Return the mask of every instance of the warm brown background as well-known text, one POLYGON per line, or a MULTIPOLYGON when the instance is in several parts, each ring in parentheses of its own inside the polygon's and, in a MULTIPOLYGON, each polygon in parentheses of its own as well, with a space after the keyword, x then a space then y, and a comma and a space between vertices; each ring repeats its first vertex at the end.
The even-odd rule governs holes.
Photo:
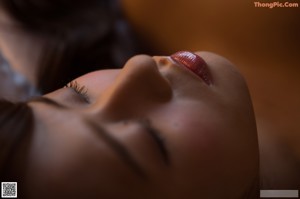
MULTIPOLYGON (((219 0, 122 0, 125 13, 135 30, 143 41, 148 41, 147 45, 157 54, 169 54, 179 50, 200 50, 213 51, 226 57, 236 64, 245 77, 249 85, 253 100, 258 126, 258 131, 273 135, 279 135, 283 141, 288 143, 295 155, 300 158, 300 36, 300 8, 256 8, 252 0, 229 0, 225 1, 219 0)), ((289 1, 298 2, 300 7, 300 1, 289 1)), ((263 2, 273 2, 264 0, 263 2)))

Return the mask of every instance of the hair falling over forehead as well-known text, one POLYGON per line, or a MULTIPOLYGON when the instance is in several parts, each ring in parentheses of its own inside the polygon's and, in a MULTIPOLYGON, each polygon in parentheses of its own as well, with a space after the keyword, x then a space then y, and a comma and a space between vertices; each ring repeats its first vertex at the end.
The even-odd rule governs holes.
POLYGON ((33 131, 33 113, 31 108, 25 103, 14 103, 1 99, 0 102, 0 177, 1 181, 5 180, 5 177, 9 176, 10 165, 13 160, 15 156, 19 151, 20 146, 25 138, 30 136, 33 131))

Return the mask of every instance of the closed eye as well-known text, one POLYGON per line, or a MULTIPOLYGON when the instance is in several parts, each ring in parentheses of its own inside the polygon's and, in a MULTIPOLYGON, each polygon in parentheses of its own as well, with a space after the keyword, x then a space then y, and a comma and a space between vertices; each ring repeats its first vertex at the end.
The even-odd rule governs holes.
MULTIPOLYGON (((97 135, 116 151, 120 156, 125 163, 139 176, 144 179, 147 179, 147 176, 144 170, 132 156, 127 148, 121 143, 117 141, 114 137, 110 136, 111 133, 107 132, 100 124, 96 123, 88 118, 86 118, 85 121, 88 125, 95 133, 97 135)), ((31 100, 29 101, 32 102, 37 102, 46 104, 59 110, 62 109, 69 109, 66 106, 57 102, 56 101, 46 97, 38 97, 31 100)))
POLYGON ((64 87, 66 88, 70 88, 84 100, 84 102, 89 103, 90 103, 90 99, 87 93, 88 91, 88 89, 84 86, 81 85, 75 80, 70 82, 64 87))
POLYGON ((124 162, 139 176, 144 179, 148 178, 144 170, 139 164, 132 156, 128 149, 121 143, 111 136, 111 133, 110 133, 104 128, 99 124, 89 119, 86 119, 85 121, 88 125, 95 133, 97 135, 103 140, 111 146, 119 155, 124 162))
POLYGON ((159 149, 160 153, 161 154, 165 164, 169 166, 170 164, 170 158, 169 153, 166 146, 165 141, 161 135, 162 135, 159 131, 152 126, 150 121, 147 119, 142 119, 137 121, 139 122, 137 123, 141 123, 140 124, 153 139, 157 145, 159 149))

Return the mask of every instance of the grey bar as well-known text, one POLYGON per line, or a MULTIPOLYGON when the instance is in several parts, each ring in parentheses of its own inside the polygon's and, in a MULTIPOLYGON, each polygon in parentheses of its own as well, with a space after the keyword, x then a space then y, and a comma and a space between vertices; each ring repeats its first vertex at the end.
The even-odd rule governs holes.
POLYGON ((272 198, 270 197, 275 198, 298 198, 299 196, 299 190, 260 190, 260 197, 263 198, 272 198))

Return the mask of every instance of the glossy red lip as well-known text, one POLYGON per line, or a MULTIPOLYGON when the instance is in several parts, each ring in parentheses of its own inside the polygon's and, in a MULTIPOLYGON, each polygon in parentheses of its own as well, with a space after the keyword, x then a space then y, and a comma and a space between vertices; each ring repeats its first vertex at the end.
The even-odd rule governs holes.
POLYGON ((209 70, 205 61, 199 56, 191 52, 185 51, 179 51, 170 56, 172 60, 176 61, 175 62, 180 64, 184 66, 200 77, 207 85, 210 85, 212 82, 212 78, 210 74, 209 70))

